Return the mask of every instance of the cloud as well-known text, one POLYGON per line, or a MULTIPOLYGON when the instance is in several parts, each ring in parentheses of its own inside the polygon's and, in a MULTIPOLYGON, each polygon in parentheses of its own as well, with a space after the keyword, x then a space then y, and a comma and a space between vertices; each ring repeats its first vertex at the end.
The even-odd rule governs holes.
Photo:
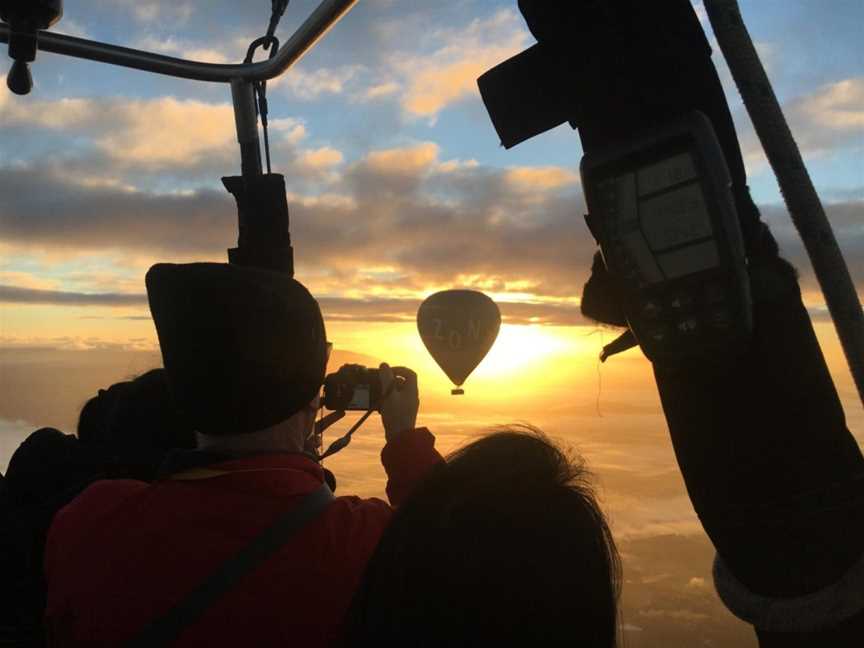
POLYGON ((0 87, 0 120, 8 127, 28 125, 58 130, 74 127, 88 126, 93 127, 99 123, 99 119, 93 112, 98 109, 97 102, 89 99, 65 98, 53 101, 39 100, 34 100, 23 102, 12 97, 10 92, 3 83, 0 87))
POLYGON ((226 158, 235 148, 234 110, 228 103, 216 104, 193 100, 182 100, 171 97, 141 100, 120 98, 106 99, 65 98, 54 101, 39 100, 30 102, 10 101, 4 95, 8 92, 4 87, 0 92, 0 121, 10 126, 32 126, 53 130, 66 136, 68 141, 84 139, 97 151, 116 162, 143 168, 188 167, 214 157, 226 158))
POLYGON ((384 174, 397 174, 414 175, 421 174, 428 170, 438 158, 439 149, 438 145, 432 142, 424 142, 413 146, 401 148, 382 149, 370 152, 364 159, 365 167, 373 171, 384 174))
POLYGON ((137 250, 157 254, 162 250, 189 254, 226 247, 236 236, 236 218, 229 194, 206 189, 182 194, 165 194, 131 191, 109 186, 89 186, 77 184, 62 176, 62 170, 26 167, 0 170, 0 236, 7 245, 12 243, 38 249, 51 248, 83 253, 109 249, 137 250))
POLYGON ((115 118, 122 126, 112 129, 112 133, 97 137, 97 143, 102 150, 116 159, 143 166, 176 165, 180 166, 195 164, 206 156, 231 150, 235 145, 234 115, 232 107, 227 104, 212 104, 191 100, 178 100, 170 97, 153 100, 117 102, 113 108, 115 118))
POLYGON ((424 117, 433 117, 448 105, 478 93, 476 80, 483 72, 525 48, 529 41, 529 35, 521 20, 514 11, 508 9, 497 12, 489 18, 473 20, 464 30, 448 30, 435 33, 432 37, 438 44, 429 54, 395 55, 392 65, 401 78, 404 89, 401 99, 402 108, 410 115, 424 117))
POLYGON ((687 583, 686 587, 699 590, 704 589, 710 586, 706 583, 706 579, 703 577, 691 577, 687 583))
MULTIPOLYGON (((864 77, 855 77, 823 85, 810 93, 786 102, 782 108, 793 135, 802 153, 806 156, 819 156, 843 150, 856 150, 864 153, 864 77)), ((742 151, 748 164, 748 171, 753 172, 767 163, 766 159, 751 122, 739 115, 739 129, 742 151)))
POLYGON ((175 0, 171 2, 165 2, 161 0, 121 0, 121 4, 131 7, 135 19, 143 23, 151 23, 162 22, 172 24, 185 23, 194 13, 195 9, 192 2, 187 0, 175 0))
POLYGON ((142 295, 112 294, 113 293, 93 294, 68 292, 27 288, 0 284, 0 302, 5 303, 30 304, 70 305, 81 306, 135 306, 146 305, 146 297, 142 295))
MULTIPOLYGON (((319 297, 318 300, 326 321, 381 322, 414 322, 420 303, 420 299, 395 299, 383 298, 355 299, 335 297, 319 297)), ((147 307, 147 296, 142 293, 85 293, 0 284, 0 303, 11 304, 31 304, 66 306, 131 307, 147 307)), ((575 305, 544 303, 500 302, 499 306, 504 323, 516 324, 580 325, 586 322, 575 305)), ((149 319, 149 316, 124 316, 123 319, 149 319)))
MULTIPOLYGON (((785 205, 767 205, 760 207, 762 217, 769 225, 780 246, 781 255, 792 263, 799 272, 801 285, 805 303, 813 319, 826 319, 829 315, 811 263, 800 236, 796 230, 785 205)), ((860 299, 864 296, 864 221, 861 216, 864 212, 864 200, 859 199, 832 203, 828 202, 824 203, 826 213, 860 299)))
POLYGON ((309 71, 301 66, 293 67, 282 76, 271 81, 268 87, 277 87, 288 92, 295 98, 307 101, 315 100, 324 95, 339 95, 346 91, 348 84, 366 69, 359 65, 346 65, 333 68, 324 67, 309 71))
POLYGON ((232 61, 226 52, 212 47, 170 37, 163 39, 152 36, 148 36, 135 43, 136 48, 200 62, 223 64, 232 61))
MULTIPOLYGON (((364 299, 383 292, 393 297, 414 299, 435 289, 463 286, 494 292, 523 303, 579 299, 595 245, 580 218, 585 209, 575 172, 557 166, 494 168, 471 161, 441 160, 438 144, 429 141, 369 151, 361 160, 346 164, 338 150, 326 146, 299 151, 279 138, 276 148, 284 157, 298 276, 306 277, 316 294, 364 299), (324 184, 307 179, 324 179, 324 184)), ((225 250, 236 242, 236 212, 232 199, 222 189, 192 188, 179 192, 132 190, 123 184, 92 182, 60 167, 25 166, 0 170, 0 239, 26 257, 40 250, 62 250, 64 254, 91 255, 101 251, 175 260, 224 259, 225 250)), ((860 227, 861 200, 846 200, 826 205, 857 282, 864 282, 864 228, 860 227)), ((764 206, 763 216, 772 225, 785 253, 802 271, 804 288, 813 290, 812 272, 783 207, 764 206)), ((301 122, 289 120, 280 123, 281 133, 305 135, 301 122)), ((576 315, 557 309, 549 321, 575 321, 576 315)), ((104 291, 84 280, 72 288, 80 293, 104 291)), ((519 313, 526 322, 534 314, 519 313)))
POLYGON ((815 123, 834 130, 846 130, 864 134, 864 77, 846 79, 835 83, 823 85, 816 93, 803 98, 799 103, 801 112, 808 115, 815 123))
POLYGON ((344 158, 341 152, 331 147, 323 147, 316 149, 304 150, 299 156, 298 161, 301 165, 313 169, 327 169, 341 164, 344 158))
POLYGON ((392 96, 396 94, 401 90, 401 86, 399 83, 392 81, 381 82, 370 87, 357 97, 358 100, 372 101, 392 96))
POLYGON ((507 182, 522 191, 542 191, 561 188, 565 186, 579 183, 579 175, 568 169, 555 166, 544 166, 542 167, 517 167, 508 169, 505 175, 507 182))
POLYGON ((6 285, 22 289, 50 290, 55 288, 57 284, 56 281, 35 276, 26 272, 7 270, 2 270, 0 273, 0 294, 2 294, 2 290, 6 285))
POLYGON ((93 37, 86 28, 78 22, 65 16, 62 21, 51 29, 55 32, 79 38, 89 39, 93 37))

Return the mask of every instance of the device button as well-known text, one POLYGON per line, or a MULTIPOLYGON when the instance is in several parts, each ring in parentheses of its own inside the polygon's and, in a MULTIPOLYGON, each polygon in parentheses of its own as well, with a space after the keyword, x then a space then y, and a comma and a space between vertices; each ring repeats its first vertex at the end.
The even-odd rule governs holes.
POLYGON ((664 326, 649 330, 648 330, 646 334, 649 339, 655 343, 660 344, 665 343, 669 336, 669 328, 664 326))
POLYGON ((710 283, 706 288, 706 302, 709 304, 716 304, 724 301, 725 294, 722 285, 718 283, 710 283))
POLYGON ((690 335, 695 333, 698 328, 698 324, 694 318, 690 318, 683 320, 679 321, 676 325, 677 330, 681 333, 685 335, 690 335))
POLYGON ((715 309, 709 314, 708 321, 711 326, 718 329, 728 329, 731 325, 732 321, 729 312, 724 309, 715 309))
POLYGON ((662 310, 658 303, 652 301, 648 301, 644 306, 642 310, 642 315, 645 319, 654 320, 658 319, 662 310))
POLYGON ((670 305, 673 310, 680 312, 688 312, 693 308, 694 300, 689 295, 677 295, 670 300, 670 305))

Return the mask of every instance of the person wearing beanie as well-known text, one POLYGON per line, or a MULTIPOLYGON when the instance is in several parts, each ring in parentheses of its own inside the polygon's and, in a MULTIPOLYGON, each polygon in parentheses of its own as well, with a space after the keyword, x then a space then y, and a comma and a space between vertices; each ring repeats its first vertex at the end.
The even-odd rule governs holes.
POLYGON ((317 303, 305 287, 285 274, 224 263, 156 264, 146 275, 146 288, 162 354, 168 390, 180 416, 196 433, 198 449, 175 451, 164 461, 153 484, 128 479, 96 482, 55 516, 46 544, 45 571, 49 591, 46 618, 49 641, 62 646, 177 645, 327 646, 340 640, 344 615, 366 564, 394 511, 422 478, 442 460, 429 430, 415 427, 419 402, 416 375, 407 368, 380 366, 383 398, 380 408, 387 441, 380 458, 388 475, 387 493, 390 501, 333 495, 325 484, 325 473, 310 448, 328 356, 325 326, 317 303))

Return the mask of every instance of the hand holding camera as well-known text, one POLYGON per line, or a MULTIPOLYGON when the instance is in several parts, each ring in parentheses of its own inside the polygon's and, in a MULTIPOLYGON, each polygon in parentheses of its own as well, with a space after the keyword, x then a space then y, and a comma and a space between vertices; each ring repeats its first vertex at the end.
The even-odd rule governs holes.
POLYGON ((388 442, 392 440, 401 433, 415 428, 417 415, 419 408, 419 395, 417 377, 415 372, 405 367, 391 367, 383 362, 378 369, 384 396, 379 407, 385 432, 385 437, 388 442))
POLYGON ((336 372, 327 376, 324 383, 324 406, 328 409, 338 411, 380 411, 385 431, 385 437, 389 441, 403 431, 415 428, 419 399, 416 373, 405 367, 391 367, 383 362, 378 369, 371 369, 355 364, 344 365, 336 372))

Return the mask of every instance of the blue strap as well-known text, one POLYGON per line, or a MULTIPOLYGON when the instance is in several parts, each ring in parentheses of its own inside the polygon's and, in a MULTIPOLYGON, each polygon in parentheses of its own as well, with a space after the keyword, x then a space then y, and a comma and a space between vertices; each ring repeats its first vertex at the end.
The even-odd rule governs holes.
POLYGON ((176 640, 185 629, 195 623, 216 601, 233 588, 241 578, 251 573, 285 544, 288 539, 303 528, 327 507, 334 497, 325 483, 320 488, 306 496, 296 507, 280 518, 233 557, 225 562, 170 611, 151 623, 125 645, 130 648, 147 648, 167 645, 176 640))

